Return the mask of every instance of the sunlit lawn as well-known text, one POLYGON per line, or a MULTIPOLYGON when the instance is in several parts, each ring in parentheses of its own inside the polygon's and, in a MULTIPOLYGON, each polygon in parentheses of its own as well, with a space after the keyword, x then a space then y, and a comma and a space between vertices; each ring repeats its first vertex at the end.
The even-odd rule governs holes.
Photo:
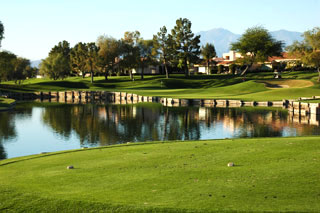
POLYGON ((284 212, 320 212, 320 175, 319 171, 320 159, 320 145, 318 137, 298 137, 296 138, 272 138, 250 139, 217 140, 186 142, 161 142, 133 144, 63 152, 4 160, 0 162, 0 211, 40 211, 73 212, 102 211, 152 211, 173 212, 200 211, 204 212, 217 211, 244 211, 265 212, 269 211, 284 212), (227 167, 228 162, 234 162, 236 167, 227 167), (76 168, 72 170, 66 169, 70 164, 76 168))
POLYGON ((259 101, 268 100, 273 100, 292 99, 306 96, 310 97, 320 95, 320 84, 316 82, 317 77, 317 73, 313 72, 285 72, 280 84, 289 84, 290 88, 272 89, 266 87, 265 82, 276 82, 280 80, 273 79, 273 72, 247 74, 245 79, 242 77, 235 77, 231 75, 210 75, 212 76, 198 75, 186 78, 182 75, 172 75, 170 79, 165 79, 164 76, 146 76, 144 80, 140 80, 140 76, 136 76, 133 82, 128 76, 118 77, 109 77, 109 81, 105 81, 103 77, 95 77, 95 81, 92 85, 89 78, 74 77, 63 80, 54 81, 47 79, 35 79, 25 80, 22 85, 17 85, 11 82, 0 84, 0 88, 4 90, 19 91, 23 92, 46 91, 84 90, 126 91, 142 95, 179 98, 197 98, 206 99, 211 98, 253 100, 259 101), (300 83, 304 81, 295 81, 295 79, 303 79, 311 83, 306 87, 300 83))

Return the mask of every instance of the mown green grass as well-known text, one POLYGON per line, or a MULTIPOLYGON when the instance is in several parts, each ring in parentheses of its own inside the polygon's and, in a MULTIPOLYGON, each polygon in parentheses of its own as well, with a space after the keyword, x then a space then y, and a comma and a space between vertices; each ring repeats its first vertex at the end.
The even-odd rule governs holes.
POLYGON ((11 107, 11 104, 15 102, 15 100, 7 98, 4 98, 0 97, 0 110, 5 110, 11 107))
POLYGON ((311 100, 303 100, 300 102, 314 103, 320 103, 320 99, 315 99, 311 100))
MULTIPOLYGON (((0 89, 10 91, 26 92, 45 91, 85 90, 94 90, 117 91, 132 92, 140 95, 166 97, 194 99, 239 99, 246 100, 267 101, 287 99, 294 99, 307 96, 319 95, 320 89, 320 84, 316 82, 317 73, 311 72, 291 72, 283 73, 282 85, 287 79, 293 87, 296 79, 302 79, 313 82, 313 86, 301 88, 292 88, 270 89, 265 86, 265 79, 269 82, 276 82, 279 80, 273 79, 273 72, 257 73, 249 73, 245 79, 242 77, 235 77, 231 75, 213 75, 209 76, 201 75, 193 76, 186 78, 182 75, 172 75, 170 79, 165 79, 164 76, 146 76, 144 81, 140 77, 136 76, 134 81, 130 80, 128 76, 122 77, 110 77, 108 81, 104 81, 104 77, 95 77, 95 81, 92 85, 89 78, 84 79, 77 77, 68 78, 64 80, 53 81, 48 79, 30 79, 25 81, 20 85, 15 85, 14 82, 8 82, 4 84, 0 84, 0 89)), ((297 80, 297 87, 299 87, 299 83, 297 80)))
POLYGON ((285 212, 320 212, 320 184, 319 180, 320 148, 319 137, 298 137, 296 138, 271 138, 249 139, 217 140, 186 142, 160 142, 131 144, 82 150, 78 150, 49 154, 38 155, 5 160, 0 162, 0 211, 15 211, 78 212, 98 211, 135 212, 153 211, 160 212, 220 212, 224 211, 285 212), (226 167, 229 161, 235 162, 236 167, 226 167), (72 170, 65 169, 68 165, 72 165, 76 168, 72 170))

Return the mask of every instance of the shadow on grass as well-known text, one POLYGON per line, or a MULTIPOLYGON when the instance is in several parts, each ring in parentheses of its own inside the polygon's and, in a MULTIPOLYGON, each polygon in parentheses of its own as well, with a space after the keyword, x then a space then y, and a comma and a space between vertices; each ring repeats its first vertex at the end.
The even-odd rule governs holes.
POLYGON ((43 82, 35 84, 33 85, 35 86, 39 85, 40 86, 50 86, 66 88, 72 88, 83 89, 87 89, 89 88, 85 83, 81 82, 64 81, 56 81, 58 82, 52 81, 48 81, 50 82, 43 82))

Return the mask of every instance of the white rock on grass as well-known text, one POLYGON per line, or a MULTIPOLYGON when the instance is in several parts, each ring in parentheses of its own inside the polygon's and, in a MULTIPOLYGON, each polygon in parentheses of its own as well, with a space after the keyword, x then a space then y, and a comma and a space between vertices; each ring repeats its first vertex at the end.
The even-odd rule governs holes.
POLYGON ((229 162, 228 165, 228 167, 234 167, 235 166, 233 162, 229 162))

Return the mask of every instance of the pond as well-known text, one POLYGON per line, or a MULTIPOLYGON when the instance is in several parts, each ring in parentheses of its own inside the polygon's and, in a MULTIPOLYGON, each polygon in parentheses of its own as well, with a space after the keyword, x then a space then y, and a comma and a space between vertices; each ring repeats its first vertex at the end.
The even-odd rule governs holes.
POLYGON ((319 118, 308 118, 294 117, 281 108, 215 108, 193 107, 165 107, 160 104, 147 103, 132 105, 76 104, 41 103, 34 102, 17 104, 15 111, 0 112, 0 159, 36 154, 43 152, 48 152, 89 147, 104 146, 129 142, 175 140, 194 140, 251 137, 275 137, 320 135, 319 118))

